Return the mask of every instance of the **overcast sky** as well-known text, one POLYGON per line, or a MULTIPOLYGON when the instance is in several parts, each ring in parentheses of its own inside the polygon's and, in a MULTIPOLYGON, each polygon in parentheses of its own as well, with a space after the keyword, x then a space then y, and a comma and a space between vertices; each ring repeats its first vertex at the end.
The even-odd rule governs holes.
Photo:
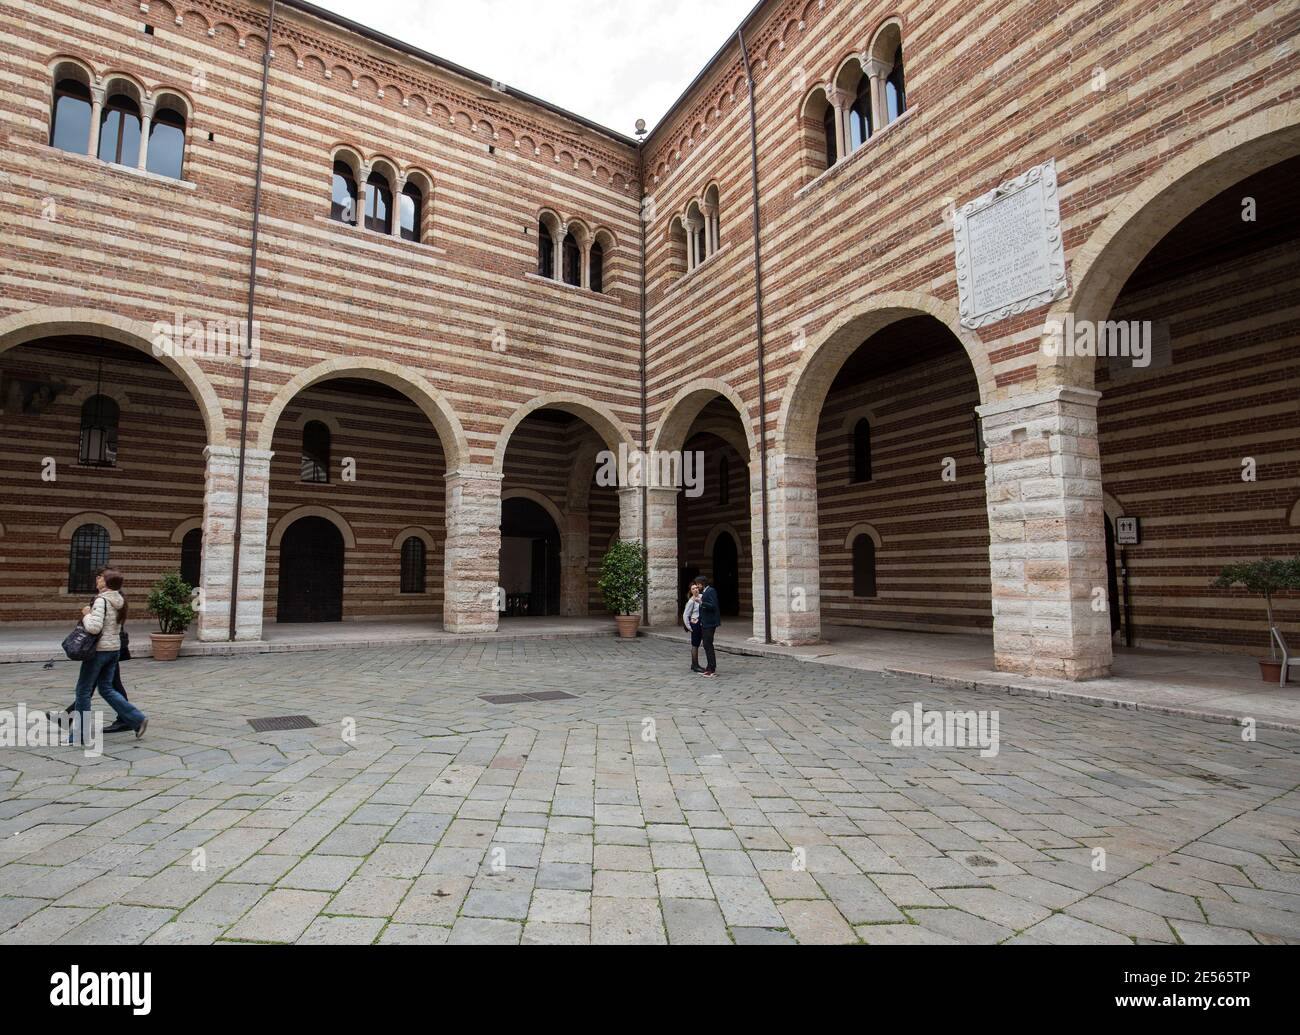
POLYGON ((313 0, 320 6, 631 136, 636 118, 644 118, 651 129, 753 7, 751 0, 468 0, 313 0))

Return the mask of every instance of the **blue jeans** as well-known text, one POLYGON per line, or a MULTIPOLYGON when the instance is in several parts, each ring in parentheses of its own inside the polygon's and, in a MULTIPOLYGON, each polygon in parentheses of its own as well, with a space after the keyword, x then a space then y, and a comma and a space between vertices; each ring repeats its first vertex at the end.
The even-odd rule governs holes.
POLYGON ((86 712, 90 710, 91 695, 97 690, 102 698, 110 705, 121 719, 134 727, 138 727, 146 716, 114 687, 119 655, 119 651, 98 651, 93 659, 83 660, 76 686, 74 709, 78 712, 86 712))

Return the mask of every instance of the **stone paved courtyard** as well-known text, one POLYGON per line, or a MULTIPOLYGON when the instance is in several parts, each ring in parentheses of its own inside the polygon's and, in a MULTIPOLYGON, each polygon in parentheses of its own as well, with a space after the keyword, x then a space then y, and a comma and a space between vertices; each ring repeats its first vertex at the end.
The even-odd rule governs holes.
MULTIPOLYGON (((1251 743, 1234 727, 988 693, 776 659, 721 656, 723 676, 710 682, 688 673, 683 649, 660 640, 514 640, 460 645, 128 663, 126 685, 153 720, 145 740, 117 734, 98 760, 69 749, 0 749, 0 943, 205 943, 219 941, 369 943, 1076 943, 1300 942, 1300 736, 1261 730, 1251 743), (974 749, 893 747, 890 715, 919 701, 934 709, 997 709, 1001 752, 985 759, 974 749), (308 714, 319 728, 258 734, 248 718, 308 714), (481 696, 559 693, 574 697, 489 704, 481 696)), ((68 702, 76 666, 0 665, 0 709, 68 702)))

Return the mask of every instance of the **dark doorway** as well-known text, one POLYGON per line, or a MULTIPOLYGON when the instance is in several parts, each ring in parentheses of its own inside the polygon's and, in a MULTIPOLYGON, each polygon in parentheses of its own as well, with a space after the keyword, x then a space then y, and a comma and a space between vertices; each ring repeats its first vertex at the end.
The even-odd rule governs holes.
POLYGON ((724 532, 719 534, 715 540, 712 553, 713 581, 719 600, 720 610, 723 615, 738 616, 740 612, 739 567, 738 546, 734 538, 728 533, 724 532))
POLYGON ((1121 627, 1121 618, 1117 568, 1115 558, 1115 536, 1112 521, 1108 515, 1104 517, 1105 527, 1105 544, 1107 568, 1107 592, 1109 604, 1112 637, 1121 627))
POLYGON ((505 608, 503 613, 508 616, 533 616, 556 615, 560 614, 561 576, 561 558, 560 535, 554 521, 544 507, 530 499, 516 497, 502 501, 502 531, 501 576, 505 608))
POLYGON ((279 623, 303 623, 338 622, 342 620, 342 604, 344 561, 344 540, 339 530, 332 522, 320 517, 305 517, 296 521, 286 530, 280 545, 280 566, 277 617, 279 623))

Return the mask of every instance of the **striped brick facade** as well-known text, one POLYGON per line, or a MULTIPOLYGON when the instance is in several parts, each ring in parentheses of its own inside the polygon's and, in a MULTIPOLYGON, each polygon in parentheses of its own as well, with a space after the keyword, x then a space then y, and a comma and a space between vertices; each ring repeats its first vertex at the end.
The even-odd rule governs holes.
MULTIPOLYGON (((1227 188, 1300 152, 1295 12, 1288 5, 1206 0, 1159 4, 771 1, 744 25, 756 110, 766 409, 760 413, 749 94, 734 38, 638 150, 637 142, 301 7, 280 4, 270 60, 257 267, 258 364, 250 371, 236 634, 255 640, 277 611, 277 525, 302 508, 332 508, 350 528, 343 617, 441 617, 451 632, 494 629, 502 497, 541 496, 560 520, 567 613, 598 610, 594 571, 611 535, 649 539, 651 620, 672 618, 682 567, 705 566, 709 532, 733 526, 753 631, 787 642, 816 641, 825 622, 992 632, 999 667, 1080 679, 1109 669, 1112 633, 1093 591, 1106 584, 1105 515, 1140 511, 1149 540, 1129 555, 1139 641, 1256 650, 1262 643, 1255 600, 1205 588, 1218 563, 1300 551, 1300 418, 1292 243, 1164 282, 1155 298, 1124 286, 1162 237, 1227 188), (950 212, 1048 159, 1056 163, 1069 292, 1053 304, 973 329, 960 324, 950 212), (1168 323, 1173 364, 1123 384, 1093 362, 1051 356, 1040 347, 1046 318, 1107 319, 1114 308, 1168 323), (591 485, 598 448, 686 448, 694 440, 734 452, 730 501, 591 485), (865 68, 877 73, 901 41, 907 111, 828 170, 815 105, 865 68), (335 158, 426 187, 419 242, 330 220, 330 179, 335 158), (602 292, 538 277, 538 221, 606 247, 602 292), (335 456, 357 460, 357 482, 305 485, 297 475, 302 419, 312 412, 336 422, 335 456), (430 582, 419 600, 398 594, 398 534, 413 527, 430 534, 430 582), (844 427, 859 411, 872 413, 878 480, 847 483, 844 427), (879 535, 877 597, 854 599, 845 545, 863 524, 879 535), (937 345, 934 356, 873 368, 871 352, 901 351, 902 327, 924 317, 937 345), (767 502, 770 602, 763 599, 762 503, 767 502), (1221 449, 1188 440, 1212 412, 1221 449), (1241 493, 1241 457, 1257 454, 1260 478, 1241 493), (974 446, 974 410, 981 414, 984 456, 974 446), (1261 297, 1246 302, 1231 293, 1254 282, 1261 297), (1125 430, 1140 414, 1150 445, 1125 430), (1168 479, 1174 454, 1190 465, 1168 479)), ((0 277, 0 375, 43 369, 85 391, 90 361, 41 357, 54 337, 113 343, 150 356, 154 321, 243 319, 247 300, 266 8, 261 3, 0 0, 7 27, 0 140, 5 268, 0 277), (95 88, 126 81, 145 101, 170 95, 189 112, 179 181, 49 146, 52 70, 75 60, 95 88)), ((174 527, 197 516, 204 533, 202 638, 229 636, 244 365, 228 359, 163 355, 125 371, 121 470, 70 471, 54 490, 39 479, 42 456, 76 454, 75 416, 63 400, 45 415, 0 415, 0 615, 7 622, 58 618, 67 551, 59 532, 77 512, 102 512, 116 524, 137 587, 168 564, 174 527), (147 405, 155 434, 141 443, 136 419, 147 405)), ((1295 600, 1282 601, 1283 623, 1298 620, 1295 600)))

